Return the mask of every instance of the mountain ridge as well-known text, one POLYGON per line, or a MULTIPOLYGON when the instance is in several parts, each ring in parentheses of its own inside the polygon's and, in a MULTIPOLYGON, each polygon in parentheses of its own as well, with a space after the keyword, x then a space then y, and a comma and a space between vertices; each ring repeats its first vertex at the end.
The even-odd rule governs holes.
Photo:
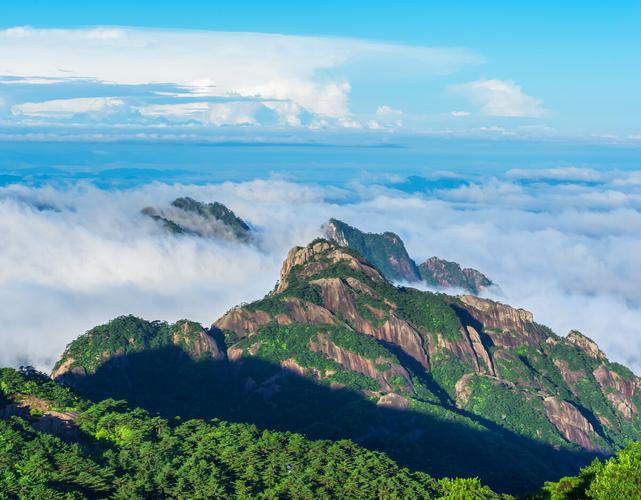
MULTIPOLYGON (((405 436, 413 435, 415 443, 433 443, 459 450, 461 430, 435 437, 429 429, 450 419, 463 429, 486 429, 489 435, 503 436, 504 445, 492 444, 497 454, 508 453, 512 441, 533 456, 530 465, 539 479, 550 478, 552 463, 558 472, 574 470, 595 455, 611 453, 630 439, 639 439, 640 379, 620 365, 610 363, 590 339, 574 331, 565 339, 536 323, 530 312, 471 295, 456 297, 393 286, 356 251, 319 238, 305 247, 292 248, 283 264, 278 284, 263 300, 233 308, 213 323, 209 335, 224 344, 218 362, 235 381, 235 416, 262 415, 268 425, 284 425, 288 430, 356 438, 398 456, 396 450, 408 446, 405 436), (324 407, 313 406, 314 400, 325 401, 324 407), (383 411, 397 415, 395 424, 383 411), (350 419, 362 420, 356 427, 350 419)), ((494 473, 482 464, 483 446, 468 452, 470 463, 463 468, 491 483, 514 490, 517 479, 531 488, 535 483, 505 465, 512 472, 494 473), (517 473, 511 481, 505 477, 517 473)), ((444 464, 430 464, 412 451, 404 458, 408 463, 445 476, 452 470, 454 457, 443 459, 444 464)), ((478 434, 474 439, 489 446, 478 434)))

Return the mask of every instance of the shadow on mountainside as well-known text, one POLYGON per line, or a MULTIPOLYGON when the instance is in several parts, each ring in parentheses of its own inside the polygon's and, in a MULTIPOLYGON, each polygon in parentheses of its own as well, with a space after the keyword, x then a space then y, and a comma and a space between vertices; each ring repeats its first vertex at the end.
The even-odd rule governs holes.
POLYGON ((239 361, 195 361, 178 347, 173 346, 112 358, 101 365, 95 374, 83 376, 75 375, 65 380, 81 394, 95 401, 110 398, 127 400, 132 406, 138 406, 168 418, 218 418, 229 421, 253 423, 261 428, 299 432, 311 438, 349 438, 368 448, 383 451, 403 466, 424 471, 435 476, 477 477, 497 491, 521 494, 537 490, 545 480, 556 480, 562 476, 576 473, 580 467, 590 462, 595 455, 585 452, 560 449, 515 434, 476 416, 468 415, 475 423, 454 418, 437 405, 433 405, 434 412, 443 414, 443 418, 412 409, 398 409, 380 406, 360 393, 345 389, 334 389, 293 373, 283 371, 280 366, 253 358, 243 358, 239 361))

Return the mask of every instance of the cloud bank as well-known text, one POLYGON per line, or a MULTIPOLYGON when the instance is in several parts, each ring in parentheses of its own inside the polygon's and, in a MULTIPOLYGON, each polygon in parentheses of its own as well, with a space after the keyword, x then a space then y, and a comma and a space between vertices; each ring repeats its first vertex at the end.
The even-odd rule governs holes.
POLYGON ((432 182, 428 191, 406 194, 400 177, 335 187, 271 180, 201 185, 170 185, 156 182, 132 189, 103 190, 82 182, 59 188, 14 185, 0 189, 0 298, 3 304, 0 314, 0 365, 30 363, 48 370, 66 344, 82 332, 117 315, 128 313, 171 321, 187 317, 208 325, 233 305, 264 296, 276 282, 280 265, 291 245, 304 245, 319 234, 319 226, 332 216, 369 231, 395 230, 406 242, 409 252, 419 262, 435 254, 481 270, 501 285, 503 295, 496 299, 533 311, 536 319, 563 335, 575 327, 596 340, 612 359, 628 364, 641 374, 641 289, 641 172, 602 172, 566 167, 527 173, 515 170, 490 178, 456 176, 458 184, 439 183, 439 179, 451 180, 454 174, 445 172, 426 179, 432 182), (260 243, 251 246, 187 236, 170 236, 139 210, 146 205, 161 206, 178 196, 223 202, 256 228, 260 243))

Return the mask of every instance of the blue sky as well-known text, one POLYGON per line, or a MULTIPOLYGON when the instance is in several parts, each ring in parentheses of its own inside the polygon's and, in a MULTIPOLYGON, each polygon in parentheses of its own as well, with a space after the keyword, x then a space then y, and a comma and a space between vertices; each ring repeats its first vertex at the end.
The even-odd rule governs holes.
POLYGON ((641 96, 641 70, 637 53, 641 43, 641 2, 458 2, 326 2, 316 5, 298 2, 136 2, 113 1, 99 5, 68 1, 33 1, 3 2, 0 41, 0 137, 91 137, 204 138, 216 140, 243 137, 292 140, 389 139, 392 134, 510 138, 583 139, 592 141, 641 143, 641 96))

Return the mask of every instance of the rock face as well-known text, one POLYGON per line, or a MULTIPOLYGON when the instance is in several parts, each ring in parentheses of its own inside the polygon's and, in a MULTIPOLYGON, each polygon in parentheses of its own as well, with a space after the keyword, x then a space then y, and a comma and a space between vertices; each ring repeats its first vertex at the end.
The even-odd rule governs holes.
POLYGON ((445 260, 434 256, 419 265, 419 270, 421 279, 430 285, 441 288, 454 288, 461 289, 474 294, 478 294, 485 289, 493 285, 492 281, 476 269, 468 268, 462 268, 458 263, 445 260))
POLYGON ((390 280, 412 282, 421 281, 420 273, 414 261, 410 258, 400 237, 394 233, 386 232, 381 234, 365 233, 337 219, 330 219, 325 228, 325 232, 328 238, 342 246, 354 249, 380 270, 385 277, 390 280))
POLYGON ((186 197, 175 199, 169 207, 161 208, 147 207, 143 209, 142 213, 161 223, 171 234, 189 234, 211 238, 216 238, 244 242, 251 241, 251 229, 245 222, 224 205, 218 202, 210 203, 203 203, 186 197))

